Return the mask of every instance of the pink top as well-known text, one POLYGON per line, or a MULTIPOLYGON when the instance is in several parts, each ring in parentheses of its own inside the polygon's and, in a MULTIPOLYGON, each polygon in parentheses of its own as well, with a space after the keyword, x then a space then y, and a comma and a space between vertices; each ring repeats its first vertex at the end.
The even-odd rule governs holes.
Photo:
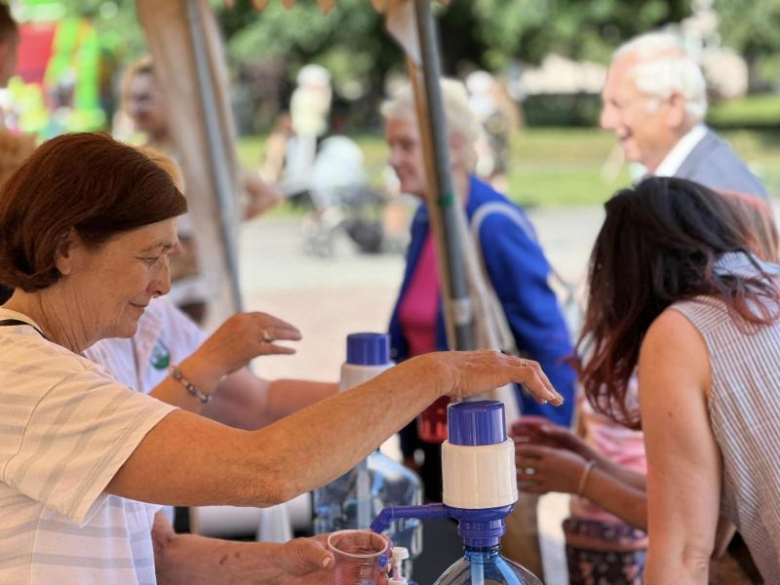
POLYGON ((435 249, 430 232, 424 241, 419 261, 410 280, 406 295, 402 301, 399 310, 399 317, 402 333, 408 344, 408 355, 411 357, 435 351, 437 346, 436 325, 439 307, 440 287, 440 281, 435 249))
MULTIPOLYGON (((594 411, 587 401, 583 401, 581 413, 587 433, 586 441, 600 453, 609 459, 635 472, 642 474, 647 474, 647 464, 642 432, 629 429, 594 411)), ((622 524, 623 521, 605 511, 592 502, 585 498, 572 497, 571 504, 572 515, 578 518, 601 521, 610 524, 622 524)), ((630 378, 628 392, 629 404, 638 408, 638 381, 635 374, 630 378)))

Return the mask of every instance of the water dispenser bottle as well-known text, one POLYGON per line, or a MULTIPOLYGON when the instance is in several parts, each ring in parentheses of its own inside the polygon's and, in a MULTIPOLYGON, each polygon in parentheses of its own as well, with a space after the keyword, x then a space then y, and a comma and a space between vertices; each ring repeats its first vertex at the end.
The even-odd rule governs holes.
POLYGON ((386 508, 372 523, 371 528, 381 533, 389 523, 400 518, 452 518, 458 522, 458 533, 463 540, 465 555, 448 568, 433 585, 542 585, 541 581, 530 572, 499 554, 500 540, 505 531, 505 518, 511 512, 518 497, 513 443, 506 435, 504 405, 495 401, 476 401, 450 404, 448 408, 448 439, 442 446, 443 504, 386 508))
MULTIPOLYGON (((356 467, 313 494, 314 532, 318 534, 347 529, 368 529, 372 519, 386 507, 422 504, 422 482, 416 474, 377 449, 356 467)), ((389 358, 389 336, 381 333, 355 333, 347 336, 347 362, 342 366, 340 389, 346 391, 367 381, 394 365, 389 358)), ((422 552, 422 526, 419 519, 400 519, 392 524, 387 532, 394 546, 407 548, 412 560, 422 552)))

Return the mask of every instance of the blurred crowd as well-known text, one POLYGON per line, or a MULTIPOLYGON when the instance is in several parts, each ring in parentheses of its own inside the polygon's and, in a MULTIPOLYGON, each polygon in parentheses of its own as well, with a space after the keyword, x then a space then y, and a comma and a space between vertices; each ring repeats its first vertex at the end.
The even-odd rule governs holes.
MULTIPOLYGON (((295 326, 259 311, 234 315, 209 337, 199 328, 213 299, 199 254, 204 244, 187 212, 188 170, 170 127, 170 107, 153 63, 146 58, 127 70, 115 132, 139 144, 131 147, 104 134, 68 134, 39 145, 6 130, 0 134, 0 293, 0 434, 8 438, 0 449, 0 582, 194 582, 256 571, 272 583, 323 583, 332 560, 321 539, 240 545, 174 533, 168 506, 277 504, 324 483, 351 468, 382 441, 399 431, 405 463, 422 477, 427 501, 441 499, 441 437, 429 422, 445 415, 448 402, 504 387, 518 418, 510 422, 523 506, 534 507, 537 494, 571 493, 571 512, 563 527, 570 584, 780 583, 780 376, 780 261, 777 230, 765 187, 727 143, 705 124, 708 91, 701 69, 671 34, 649 32, 625 43, 613 55, 603 88, 600 127, 612 135, 637 179, 612 196, 589 262, 581 322, 568 320, 553 282, 555 275, 528 215, 507 194, 512 138, 523 122, 503 83, 484 70, 440 83, 454 193, 436 193, 429 183, 424 142, 411 85, 403 83, 379 107, 397 192, 393 199, 372 188, 359 146, 330 123, 333 95, 329 71, 314 63, 299 70, 288 113, 279 116, 257 169, 240 168, 239 201, 242 220, 263 214, 285 199, 307 202, 307 250, 329 257, 335 235, 343 231, 365 252, 378 253, 393 235, 407 260, 388 328, 396 368, 348 393, 319 380, 265 380, 245 368, 257 356, 293 353, 285 343, 301 339, 295 326), (445 315, 446 284, 435 234, 434 201, 461 208, 482 281, 491 299, 503 346, 473 352, 450 352, 445 315)), ((507 520, 506 554, 542 575, 545 567, 526 543, 536 532, 517 513, 507 520)), ((0 8, 0 85, 14 70, 19 33, 5 5, 0 8)))

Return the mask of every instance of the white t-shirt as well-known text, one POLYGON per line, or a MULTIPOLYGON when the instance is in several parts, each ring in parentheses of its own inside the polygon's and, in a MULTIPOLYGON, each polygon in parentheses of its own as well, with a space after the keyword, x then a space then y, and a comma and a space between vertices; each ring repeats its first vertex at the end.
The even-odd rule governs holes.
POLYGON ((111 338, 101 340, 85 351, 85 357, 103 366, 117 380, 140 392, 148 393, 163 381, 168 375, 168 366, 179 364, 193 353, 208 337, 192 321, 165 298, 156 298, 150 303, 139 320, 136 334, 130 339, 111 338))
MULTIPOLYGON (((156 298, 148 305, 138 323, 136 334, 131 338, 112 338, 100 340, 84 352, 85 357, 102 366, 118 381, 137 391, 148 394, 168 376, 168 366, 179 364, 196 350, 208 337, 193 321, 166 299, 156 298)), ((169 521, 174 524, 174 508, 166 505, 163 510, 169 521)))
POLYGON ((161 507, 105 494, 104 488, 148 432, 175 408, 116 383, 103 368, 43 338, 28 317, 0 307, 0 320, 20 320, 30 325, 0 326, 0 583, 37 585, 132 584, 156 583, 151 535, 153 517, 161 507))

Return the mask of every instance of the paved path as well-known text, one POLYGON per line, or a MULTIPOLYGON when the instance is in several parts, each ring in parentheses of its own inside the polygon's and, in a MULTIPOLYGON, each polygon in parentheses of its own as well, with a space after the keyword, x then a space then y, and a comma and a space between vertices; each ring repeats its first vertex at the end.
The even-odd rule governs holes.
MULTIPOLYGON (((338 368, 344 357, 344 340, 347 333, 359 330, 385 330, 402 277, 403 258, 398 254, 359 255, 346 237, 338 238, 335 256, 328 260, 303 254, 302 238, 299 231, 299 221, 294 219, 274 220, 261 219, 244 226, 241 238, 241 274, 246 308, 267 311, 294 322, 303 332, 304 338, 295 357, 265 358, 262 364, 263 371, 270 376, 311 376, 331 378, 338 376, 338 368)), ((550 260, 559 272, 569 280, 580 280, 584 274, 589 252, 602 220, 601 208, 533 210, 530 214, 550 260)))

